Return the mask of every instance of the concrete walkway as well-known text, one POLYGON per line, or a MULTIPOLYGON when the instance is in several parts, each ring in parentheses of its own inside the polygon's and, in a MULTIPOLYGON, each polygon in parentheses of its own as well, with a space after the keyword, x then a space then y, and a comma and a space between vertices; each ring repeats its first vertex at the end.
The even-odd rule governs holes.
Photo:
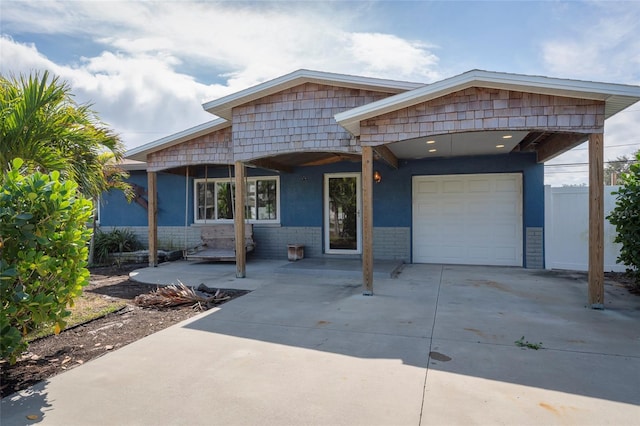
POLYGON ((200 425, 223 424, 270 425, 370 425, 527 424, 634 425, 640 418, 640 298, 610 283, 606 288, 606 311, 586 309, 586 283, 583 275, 505 268, 428 265, 406 265, 397 278, 376 279, 373 297, 361 296, 360 279, 340 276, 283 273, 273 262, 270 273, 266 263, 259 278, 257 265, 248 265, 246 280, 227 276, 224 287, 245 287, 253 279, 254 292, 106 355, 2 401, 2 425, 40 424, 59 425, 200 425), (514 342, 524 336, 524 341, 543 344, 540 350, 520 348, 514 342), (38 420, 28 421, 26 415, 38 415, 38 420))

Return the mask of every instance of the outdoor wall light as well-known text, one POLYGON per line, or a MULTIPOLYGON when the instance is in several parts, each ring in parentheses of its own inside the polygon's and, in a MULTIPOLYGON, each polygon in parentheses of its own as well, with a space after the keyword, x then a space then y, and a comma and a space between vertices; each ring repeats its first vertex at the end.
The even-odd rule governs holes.
POLYGON ((373 178, 376 183, 380 183, 382 179, 380 172, 376 170, 375 172, 374 170, 373 178))

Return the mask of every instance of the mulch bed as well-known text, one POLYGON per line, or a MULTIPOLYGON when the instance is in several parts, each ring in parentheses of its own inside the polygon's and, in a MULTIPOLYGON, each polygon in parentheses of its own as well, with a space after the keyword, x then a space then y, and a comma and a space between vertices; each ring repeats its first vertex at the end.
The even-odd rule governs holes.
MULTIPOLYGON (((100 318, 64 331, 57 335, 42 338, 31 342, 28 351, 13 365, 0 361, 0 394, 2 398, 72 368, 182 321, 202 312, 187 305, 162 309, 143 308, 135 305, 132 300, 137 296, 155 290, 154 286, 136 283, 129 280, 128 272, 147 265, 130 264, 119 267, 91 268, 91 282, 83 291, 126 301, 127 305, 121 310, 100 318)), ((224 291, 231 299, 244 295, 248 291, 224 289, 224 291)))

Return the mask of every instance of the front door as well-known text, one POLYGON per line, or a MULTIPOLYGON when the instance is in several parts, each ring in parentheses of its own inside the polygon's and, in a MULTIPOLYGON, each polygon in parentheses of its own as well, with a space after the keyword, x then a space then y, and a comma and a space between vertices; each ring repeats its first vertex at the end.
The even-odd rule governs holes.
POLYGON ((360 173, 341 173, 339 174, 325 174, 324 187, 325 200, 324 207, 325 252, 335 254, 361 254, 361 216, 360 212, 361 196, 360 173))

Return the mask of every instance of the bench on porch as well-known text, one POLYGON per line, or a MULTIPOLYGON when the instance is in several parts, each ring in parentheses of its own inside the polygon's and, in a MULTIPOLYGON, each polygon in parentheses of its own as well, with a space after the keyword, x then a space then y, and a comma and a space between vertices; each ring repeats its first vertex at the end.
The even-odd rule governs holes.
MULTIPOLYGON (((201 227, 201 238, 202 244, 196 248, 195 252, 186 254, 185 257, 188 260, 236 261, 235 250, 235 231, 233 222, 228 224, 224 224, 206 225, 201 227)), ((252 224, 245 224, 245 249, 247 253, 253 251, 255 247, 255 242, 253 239, 253 228, 252 224)))

